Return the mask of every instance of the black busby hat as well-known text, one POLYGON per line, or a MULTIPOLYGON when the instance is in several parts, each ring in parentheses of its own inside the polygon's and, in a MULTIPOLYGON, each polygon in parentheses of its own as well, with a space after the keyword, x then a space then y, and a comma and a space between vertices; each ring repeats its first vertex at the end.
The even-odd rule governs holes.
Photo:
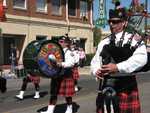
POLYGON ((69 43, 71 43, 71 41, 69 37, 67 36, 69 35, 64 35, 66 36, 61 36, 59 40, 64 40, 64 42, 69 43))
POLYGON ((63 40, 67 43, 71 43, 71 41, 69 37, 65 37, 65 40, 63 40))
POLYGON ((109 11, 109 18, 110 20, 114 19, 119 20, 127 20, 127 12, 125 8, 121 8, 117 9, 113 9, 115 10, 111 9, 109 11))

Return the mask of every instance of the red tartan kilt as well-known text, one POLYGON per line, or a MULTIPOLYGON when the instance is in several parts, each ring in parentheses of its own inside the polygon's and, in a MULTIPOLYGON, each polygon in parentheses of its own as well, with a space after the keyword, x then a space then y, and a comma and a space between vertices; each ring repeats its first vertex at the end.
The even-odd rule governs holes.
POLYGON ((120 93, 119 96, 120 100, 119 107, 121 112, 119 113, 128 113, 126 112, 131 113, 141 113, 140 104, 139 98, 138 89, 134 90, 132 92, 128 93, 120 93))
POLYGON ((59 90, 59 93, 57 93, 61 96, 70 97, 71 96, 72 97, 75 93, 74 86, 74 82, 73 78, 64 78, 61 82, 59 90))
MULTIPOLYGON (((120 93, 118 94, 119 98, 119 110, 120 108, 119 113, 141 113, 140 104, 138 92, 138 89, 136 89, 130 92, 122 93, 120 93)), ((98 109, 97 113, 104 113, 102 109, 98 109)))
POLYGON ((72 70, 73 74, 73 78, 74 80, 78 80, 79 78, 79 74, 78 67, 74 67, 72 70))
POLYGON ((40 77, 38 76, 29 76, 29 78, 31 81, 32 82, 38 84, 40 83, 40 77))

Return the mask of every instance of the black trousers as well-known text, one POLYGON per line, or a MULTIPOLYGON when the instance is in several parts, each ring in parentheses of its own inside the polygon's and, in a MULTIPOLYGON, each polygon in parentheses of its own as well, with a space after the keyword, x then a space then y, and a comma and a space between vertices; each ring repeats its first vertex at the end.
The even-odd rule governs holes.
MULTIPOLYGON (((23 91, 25 91, 27 87, 27 84, 30 82, 32 82, 28 76, 24 78, 23 81, 21 89, 23 91)), ((38 92, 40 87, 38 83, 34 83, 35 88, 36 92, 37 90, 38 92)))

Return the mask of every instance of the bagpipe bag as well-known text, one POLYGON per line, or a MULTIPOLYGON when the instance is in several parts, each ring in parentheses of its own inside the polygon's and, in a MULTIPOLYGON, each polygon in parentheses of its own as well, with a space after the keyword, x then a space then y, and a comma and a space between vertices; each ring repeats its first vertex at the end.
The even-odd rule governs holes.
MULTIPOLYGON (((132 56, 132 55, 136 48, 132 47, 130 47, 130 44, 126 44, 122 47, 119 47, 114 44, 109 44, 104 46, 102 52, 101 51, 100 56, 102 56, 103 62, 103 64, 114 63, 119 63, 126 60, 131 56, 132 56)), ((113 87, 116 91, 120 91, 124 89, 126 89, 127 86, 129 91, 129 87, 131 90, 133 85, 137 83, 132 81, 136 81, 135 78, 134 76, 119 76, 119 73, 118 76, 109 76, 109 75, 105 77, 104 87, 109 86, 113 87), (128 84, 125 83, 130 83, 128 84)), ((145 72, 149 70, 150 70, 150 54, 148 51, 148 61, 146 65, 141 69, 134 72, 134 73, 141 72, 145 72)))

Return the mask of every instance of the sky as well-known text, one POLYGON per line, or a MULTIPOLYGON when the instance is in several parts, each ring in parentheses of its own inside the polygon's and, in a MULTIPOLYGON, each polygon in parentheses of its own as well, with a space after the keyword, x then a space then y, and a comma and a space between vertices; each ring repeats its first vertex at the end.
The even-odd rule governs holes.
MULTIPOLYGON (((98 17, 98 13, 99 5, 98 7, 99 3, 99 0, 94 0, 94 20, 98 17)), ((108 11, 111 7, 111 10, 114 6, 114 4, 112 4, 112 0, 106 0, 106 6, 107 12, 108 14, 108 11)), ((132 0, 119 0, 121 1, 121 5, 127 7, 128 8, 131 3, 132 0)), ((146 0, 148 1, 148 9, 150 13, 150 0, 146 0)), ((143 3, 146 1, 144 0, 138 0, 141 2, 139 3, 143 3)))
MULTIPOLYGON (((94 11, 93 16, 94 20, 96 20, 99 16, 99 11, 98 13, 99 5, 99 0, 94 0, 94 3, 93 6, 94 4, 93 9, 93 13, 94 11)), ((106 8, 107 18, 108 16, 109 9, 113 9, 114 8, 114 4, 112 4, 112 0, 106 0, 106 8)), ((121 6, 129 8, 130 5, 132 0, 120 0, 121 4, 121 6)), ((150 0, 147 0, 148 2, 148 11, 150 14, 150 0)), ((139 3, 144 3, 146 0, 138 0, 141 2, 139 3)))

